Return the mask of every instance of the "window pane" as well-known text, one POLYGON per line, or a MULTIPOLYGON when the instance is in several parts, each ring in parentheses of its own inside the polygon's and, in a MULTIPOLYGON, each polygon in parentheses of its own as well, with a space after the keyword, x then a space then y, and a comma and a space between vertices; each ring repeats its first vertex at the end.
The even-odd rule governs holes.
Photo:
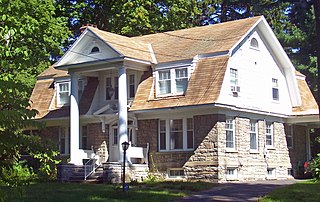
POLYGON ((183 149, 183 123, 182 119, 179 119, 175 120, 170 120, 170 149, 183 149))
POLYGON ((167 71, 159 71, 159 88, 160 94, 166 94, 171 93, 171 89, 170 70, 165 70, 167 71))
POLYGON ((232 69, 231 67, 230 72, 230 84, 233 85, 238 85, 238 73, 237 69, 232 69))
POLYGON ((166 94, 171 93, 171 84, 170 80, 167 80, 163 81, 159 81, 159 86, 160 94, 166 94))
POLYGON ((118 77, 114 77, 114 82, 115 86, 114 93, 115 96, 114 99, 118 99, 118 77))
POLYGON ((193 131, 187 131, 187 147, 188 149, 192 149, 194 147, 193 142, 193 131))
POLYGON ((257 149, 257 140, 256 133, 250 133, 250 149, 257 149))
POLYGON ((129 94, 130 98, 134 97, 135 93, 135 76, 134 75, 130 75, 129 78, 129 94))
POLYGON ((186 78, 182 79, 176 79, 176 92, 179 93, 184 93, 187 87, 188 81, 188 79, 186 78))
POLYGON ((271 136, 273 136, 272 132, 273 134, 272 128, 272 124, 268 123, 266 125, 266 145, 271 146, 273 145, 273 137, 271 136))
POLYGON ((114 93, 114 89, 112 87, 112 81, 110 77, 107 77, 106 80, 106 100, 110 100, 114 93))
POLYGON ((233 138, 233 132, 231 131, 226 131, 226 147, 229 148, 233 148, 234 147, 233 138))
POLYGON ((114 145, 118 144, 118 130, 119 129, 115 128, 113 130, 113 143, 114 145))
POLYGON ((160 141, 160 150, 165 150, 166 148, 166 121, 164 120, 160 120, 160 139, 159 137, 160 141))
POLYGON ((272 88, 272 92, 273 100, 279 100, 279 90, 276 88, 272 88))

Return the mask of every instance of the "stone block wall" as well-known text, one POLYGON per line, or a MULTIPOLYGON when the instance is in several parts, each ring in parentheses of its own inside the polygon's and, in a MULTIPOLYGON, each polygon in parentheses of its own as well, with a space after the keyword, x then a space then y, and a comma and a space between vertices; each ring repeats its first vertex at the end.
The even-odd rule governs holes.
POLYGON ((274 175, 276 179, 283 178, 288 178, 287 171, 291 167, 288 150, 286 145, 286 141, 283 124, 275 122, 273 123, 274 145, 272 148, 265 148, 265 122, 262 120, 258 121, 258 150, 254 151, 250 150, 250 118, 235 117, 235 150, 225 149, 226 139, 225 124, 224 122, 220 124, 220 129, 218 149, 219 169, 219 181, 228 181, 226 170, 228 168, 237 168, 237 177, 230 180, 244 181, 257 180, 262 180, 267 179, 267 168, 274 168, 276 173, 274 175))

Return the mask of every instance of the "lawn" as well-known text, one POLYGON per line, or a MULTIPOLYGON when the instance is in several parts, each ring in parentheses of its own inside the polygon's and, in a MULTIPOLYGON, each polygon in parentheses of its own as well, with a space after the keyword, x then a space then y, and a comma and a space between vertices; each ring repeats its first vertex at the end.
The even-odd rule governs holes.
POLYGON ((19 190, 7 187, 0 187, 0 202, 5 201, 44 202, 42 201, 48 202, 55 201, 64 202, 62 201, 90 202, 109 201, 107 202, 136 201, 142 202, 145 201, 170 201, 176 198, 186 196, 194 191, 198 191, 208 189, 214 186, 215 184, 199 182, 158 182, 160 183, 138 184, 130 187, 130 191, 123 193, 121 187, 121 186, 101 184, 96 185, 84 184, 54 183, 39 183, 26 186, 19 190))
POLYGON ((279 189, 277 189, 272 192, 260 200, 258 201, 263 202, 293 202, 297 201, 302 202, 319 202, 320 200, 320 182, 316 182, 312 180, 308 181, 306 181, 287 186, 279 189))

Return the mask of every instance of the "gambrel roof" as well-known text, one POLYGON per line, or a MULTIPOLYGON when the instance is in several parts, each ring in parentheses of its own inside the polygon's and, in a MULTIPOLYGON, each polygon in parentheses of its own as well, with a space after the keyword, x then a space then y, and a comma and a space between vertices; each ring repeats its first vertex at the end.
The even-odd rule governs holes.
MULTIPOLYGON (((155 68, 159 65, 173 63, 181 61, 187 61, 191 64, 193 59, 198 56, 199 60, 195 63, 195 69, 190 78, 187 89, 184 95, 180 95, 165 97, 156 97, 154 78, 151 71, 145 71, 139 85, 133 102, 129 111, 137 112, 143 110, 161 109, 203 105, 215 103, 219 97, 228 62, 229 59, 253 31, 259 31, 264 40, 268 42, 270 51, 275 57, 276 62, 283 68, 284 73, 288 79, 286 82, 289 88, 293 109, 293 114, 309 114, 314 112, 318 109, 315 101, 305 81, 303 76, 296 74, 293 66, 280 44, 273 34, 271 29, 262 16, 250 18, 211 25, 161 33, 135 37, 127 37, 100 30, 93 27, 88 27, 74 44, 55 66, 57 69, 51 67, 40 75, 33 92, 31 99, 33 108, 37 109, 40 113, 36 118, 41 118, 45 117, 50 118, 67 116, 68 112, 64 106, 61 110, 57 109, 50 111, 49 108, 55 100, 54 90, 52 84, 54 79, 68 76, 67 71, 61 70, 80 64, 79 69, 85 65, 90 66, 91 62, 109 62, 115 58, 119 61, 129 58, 148 65, 150 69, 155 68), (88 54, 88 49, 90 49, 92 40, 107 52, 106 56, 102 51, 99 57, 88 54), (77 60, 78 58, 84 55, 84 60, 77 60), (88 61, 85 60, 87 56, 88 61)), ((80 103, 81 114, 85 114, 89 108, 90 104, 93 100, 95 90, 98 85, 98 81, 91 79, 85 89, 85 100, 80 103)))

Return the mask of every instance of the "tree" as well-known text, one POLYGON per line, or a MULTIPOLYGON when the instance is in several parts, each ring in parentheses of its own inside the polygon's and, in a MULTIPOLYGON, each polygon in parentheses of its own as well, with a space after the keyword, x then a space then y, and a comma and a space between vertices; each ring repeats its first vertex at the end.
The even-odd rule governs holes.
POLYGON ((24 148, 26 152, 38 153, 37 148, 38 138, 28 136, 23 134, 23 129, 35 123, 30 119, 36 115, 36 111, 29 109, 29 98, 37 75, 50 65, 49 59, 61 54, 60 46, 62 41, 68 38, 69 32, 63 17, 56 17, 54 1, 48 0, 17 0, 13 1, 9 0, 0 0, 1 5, 0 10, 0 167, 9 167, 15 164, 20 157, 21 148, 24 148))

